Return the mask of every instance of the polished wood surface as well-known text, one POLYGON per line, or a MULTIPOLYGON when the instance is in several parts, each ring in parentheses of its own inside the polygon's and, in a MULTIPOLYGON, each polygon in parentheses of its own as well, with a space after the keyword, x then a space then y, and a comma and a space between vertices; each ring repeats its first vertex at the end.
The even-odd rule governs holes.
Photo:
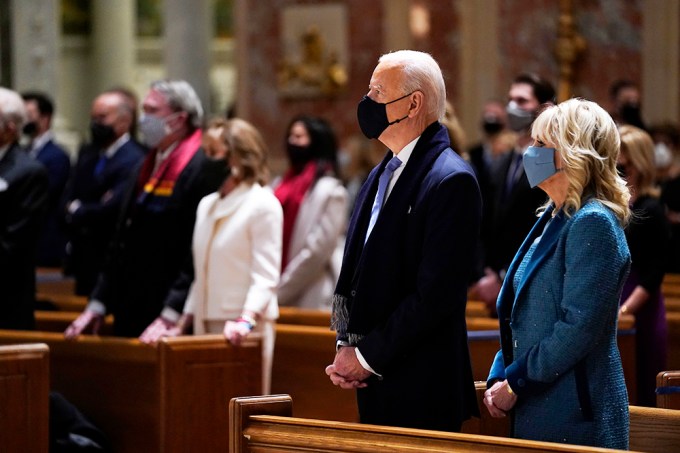
POLYGON ((13 452, 26 452, 47 453, 49 449, 48 437, 49 425, 49 347, 44 344, 26 344, 23 345, 0 346, 0 451, 13 452))
POLYGON ((66 341, 61 333, 8 331, 2 330, 0 334, 0 344, 45 343, 50 347, 52 389, 59 391, 109 436, 115 452, 147 452, 226 451, 228 447, 227 414, 228 402, 233 397, 259 394, 261 387, 261 354, 259 341, 249 341, 237 348, 229 345, 221 335, 182 337, 162 340, 156 347, 145 345, 136 340, 110 337, 81 336, 76 341, 66 341))

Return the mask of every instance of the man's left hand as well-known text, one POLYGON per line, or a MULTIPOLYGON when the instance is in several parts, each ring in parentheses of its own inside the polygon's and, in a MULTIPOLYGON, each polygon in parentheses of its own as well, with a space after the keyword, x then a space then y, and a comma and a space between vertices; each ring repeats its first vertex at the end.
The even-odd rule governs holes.
POLYGON ((362 367, 356 356, 355 347, 342 347, 337 351, 334 363, 326 368, 326 373, 330 378, 334 385, 339 386, 344 389, 348 389, 363 388, 367 386, 364 380, 370 377, 371 373, 362 367))
POLYGON ((180 334, 175 323, 162 317, 158 317, 151 323, 139 337, 140 341, 147 344, 156 344, 161 338, 171 336, 176 336, 180 334))

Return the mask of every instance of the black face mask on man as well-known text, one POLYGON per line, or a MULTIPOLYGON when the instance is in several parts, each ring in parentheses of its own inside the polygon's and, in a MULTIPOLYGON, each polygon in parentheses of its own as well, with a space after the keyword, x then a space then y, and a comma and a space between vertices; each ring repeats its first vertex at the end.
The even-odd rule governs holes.
POLYGON ((90 123, 90 127, 91 139, 94 146, 101 147, 107 146, 115 141, 115 131, 112 126, 105 124, 93 121, 90 123))
POLYGON ((633 102, 629 102, 622 105, 619 110, 621 119, 623 123, 627 124, 632 125, 639 128, 644 129, 644 124, 641 117, 641 113, 640 104, 633 102))
POLYGON ((387 127, 400 122, 408 117, 408 113, 403 117, 390 122, 387 117, 386 106, 409 96, 414 93, 412 92, 386 103, 379 103, 366 96, 359 102, 357 110, 357 116, 359 125, 362 131, 367 138, 371 139, 379 137, 387 127))
POLYGON ((22 131, 22 133, 27 136, 32 137, 36 134, 37 130, 37 123, 34 121, 30 121, 32 122, 28 122, 23 126, 22 131))
POLYGON ((484 116, 482 120, 482 128, 487 135, 493 135, 501 131, 504 126, 500 119, 495 116, 488 115, 490 116, 484 116))

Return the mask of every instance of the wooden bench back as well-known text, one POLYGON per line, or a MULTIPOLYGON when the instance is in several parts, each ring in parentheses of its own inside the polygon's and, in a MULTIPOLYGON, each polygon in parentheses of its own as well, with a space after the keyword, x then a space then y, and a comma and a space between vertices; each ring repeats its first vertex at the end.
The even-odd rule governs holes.
POLYGON ((332 451, 374 453, 378 451, 403 452, 425 451, 432 452, 450 451, 476 453, 484 451, 521 453, 532 452, 570 452, 577 453, 618 451, 597 448, 469 434, 389 427, 291 417, 293 401, 288 395, 275 395, 265 397, 237 398, 230 401, 230 453, 242 453, 254 451, 258 453, 296 451, 332 451))
POLYGON ((162 340, 156 348, 145 345, 136 340, 119 338, 84 336, 75 341, 66 341, 61 333, 0 331, 0 344, 32 343, 41 342, 50 347, 52 389, 60 392, 108 436, 115 452, 143 452, 226 451, 228 444, 228 434, 224 427, 227 422, 227 404, 232 397, 259 394, 261 390, 261 355, 259 341, 250 341, 238 348, 231 347, 221 335, 183 337, 162 340))
POLYGON ((657 395, 656 399, 657 407, 669 409, 680 409, 680 371, 662 371, 656 376, 657 395))
POLYGON ((671 370, 680 370, 680 311, 675 312, 666 312, 667 322, 667 330, 668 334, 667 343, 667 360, 666 367, 671 370))
MULTIPOLYGON (((358 421, 355 396, 353 392, 344 391, 332 385, 324 370, 326 366, 332 363, 335 355, 335 334, 327 327, 281 324, 277 324, 272 377, 272 393, 290 394, 294 400, 294 416, 299 417, 353 422, 358 421)), ((486 381, 489 368, 499 348, 499 330, 470 330, 468 334, 473 376, 476 381, 486 381)), ((635 341, 634 332, 631 328, 632 318, 628 317, 621 325, 618 338, 629 394, 635 394, 635 341)), ((490 325, 495 320, 490 320, 483 323, 490 325)))
POLYGON ((49 347, 44 344, 28 344, 25 345, 0 346, 0 450, 8 452, 30 452, 47 453, 49 449, 48 435, 49 428, 49 347))
POLYGON ((680 411, 670 409, 630 406, 630 450, 635 451, 642 451, 652 453, 663 453, 676 452, 680 451, 680 411))

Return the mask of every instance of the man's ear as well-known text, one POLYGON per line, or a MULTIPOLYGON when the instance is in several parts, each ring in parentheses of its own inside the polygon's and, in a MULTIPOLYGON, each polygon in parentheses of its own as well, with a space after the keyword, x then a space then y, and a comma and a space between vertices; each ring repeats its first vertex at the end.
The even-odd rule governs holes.
POLYGON ((414 117, 418 115, 422 109, 424 104, 424 94, 418 90, 413 93, 409 100, 410 101, 409 110, 409 117, 414 117))

